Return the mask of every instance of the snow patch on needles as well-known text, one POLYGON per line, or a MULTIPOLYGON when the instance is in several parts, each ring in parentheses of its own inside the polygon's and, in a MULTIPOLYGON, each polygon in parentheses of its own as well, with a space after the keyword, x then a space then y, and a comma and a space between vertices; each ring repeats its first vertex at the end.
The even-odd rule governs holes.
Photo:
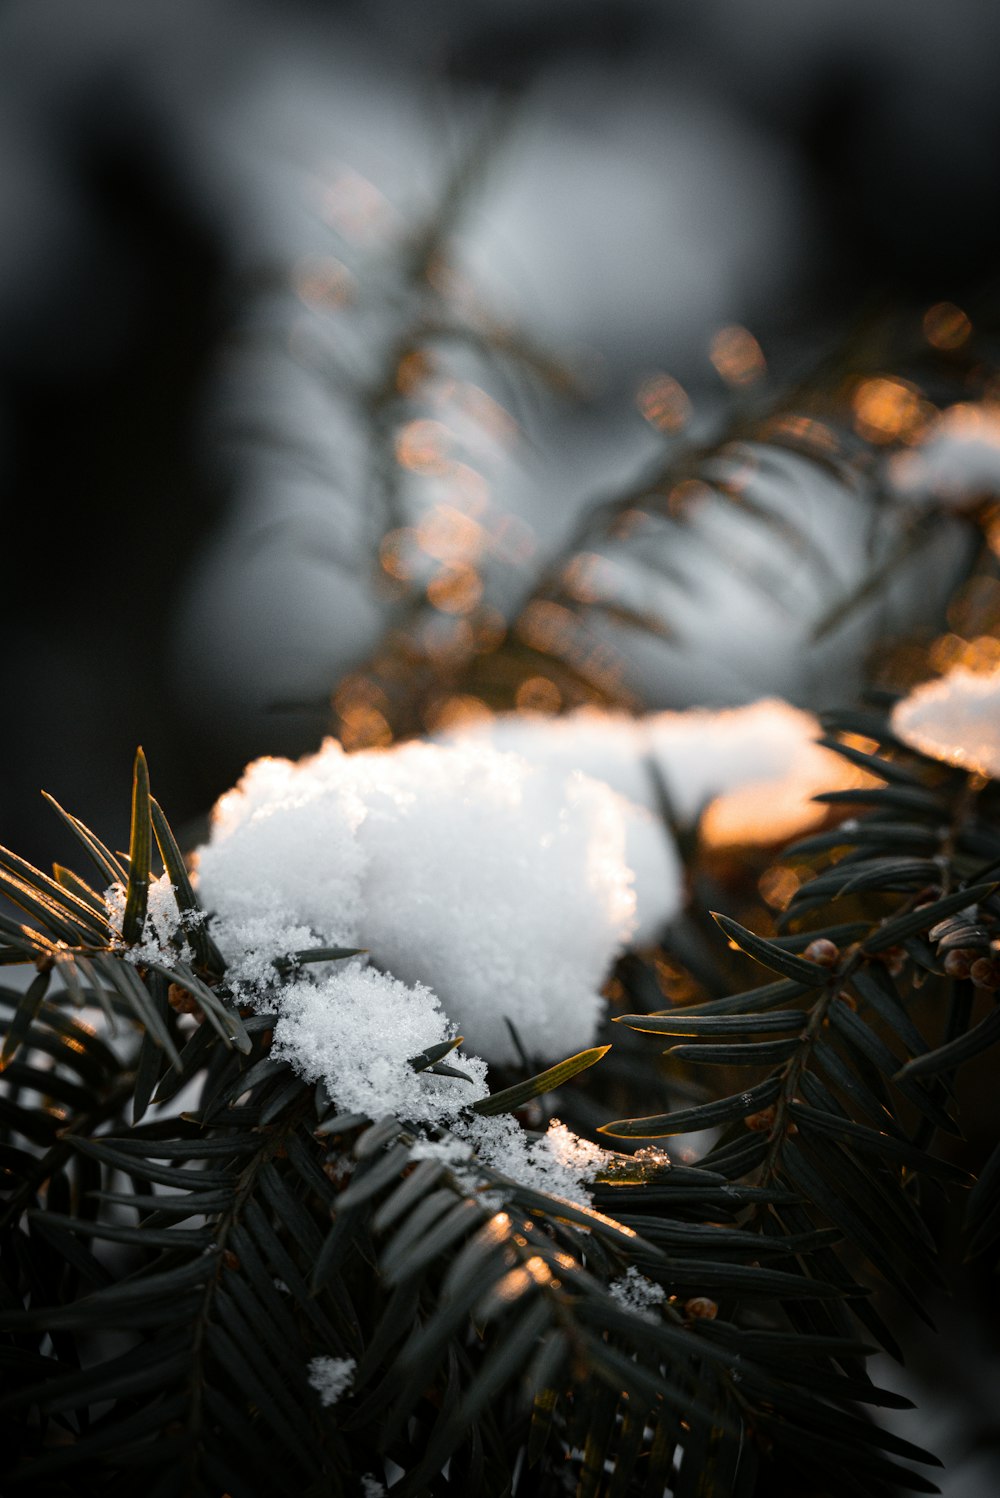
POLYGON ((943 677, 919 686, 893 708, 891 720, 892 731, 902 740, 923 754, 992 778, 1000 778, 1000 669, 979 673, 956 667, 943 677))
MULTIPOLYGON (((166 873, 159 878, 151 881, 148 888, 147 911, 140 940, 122 953, 133 964, 161 963, 170 964, 176 960, 191 961, 191 951, 183 932, 189 922, 179 909, 174 887, 166 873)), ((127 897, 126 888, 119 882, 115 882, 104 893, 104 900, 113 933, 120 941, 127 897)))
POLYGON ((376 970, 352 963, 318 982, 304 976, 283 989, 272 1049, 274 1059, 284 1059, 309 1081, 322 1079, 341 1111, 364 1114, 373 1119, 392 1112, 414 1124, 443 1122, 456 1117, 460 1110, 487 1094, 485 1061, 463 1054, 457 1061, 457 1068, 468 1072, 472 1081, 415 1071, 409 1061, 429 1046, 455 1038, 455 1030, 441 1010, 436 996, 422 984, 410 987, 376 970))
POLYGON ((666 1292, 662 1286, 644 1276, 634 1266, 630 1266, 623 1276, 611 1282, 608 1288, 613 1298, 626 1309, 648 1321, 657 1321, 657 1317, 652 1311, 652 1307, 663 1303, 666 1299, 666 1292))
POLYGON ((351 1358, 334 1358, 327 1356, 320 1356, 312 1359, 309 1364, 308 1380, 310 1385, 318 1394, 323 1407, 328 1407, 337 1403, 342 1396, 352 1385, 356 1367, 356 1360, 351 1358))

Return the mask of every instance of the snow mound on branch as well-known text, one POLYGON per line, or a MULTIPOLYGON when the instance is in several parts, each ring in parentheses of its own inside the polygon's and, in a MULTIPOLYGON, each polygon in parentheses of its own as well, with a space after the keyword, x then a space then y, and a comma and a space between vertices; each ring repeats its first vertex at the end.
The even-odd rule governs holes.
POLYGON ((636 900, 626 856, 625 809, 605 786, 580 775, 531 768, 521 758, 478 745, 454 747, 412 743, 390 753, 350 756, 346 765, 369 813, 357 833, 367 861, 361 931, 375 959, 404 981, 430 984, 473 1048, 492 1062, 516 1063, 518 1054, 505 1022, 510 1021, 529 1057, 551 1062, 591 1044, 603 1006, 599 990, 613 960, 634 930, 636 900))
MULTIPOLYGON (((198 852, 197 875, 202 900, 215 914, 215 939, 233 963, 233 980, 248 999, 274 979, 273 961, 287 952, 328 945, 364 946, 378 965, 406 984, 427 985, 474 1049, 496 1064, 518 1061, 507 1020, 532 1058, 550 1063, 591 1044, 603 1006, 599 991, 612 963, 636 928, 636 892, 625 844, 643 870, 643 925, 661 925, 681 904, 681 881, 676 855, 647 815, 628 806, 605 785, 578 773, 533 766, 488 744, 408 744, 395 749, 348 755, 330 739, 317 754, 298 763, 260 760, 219 804, 209 844, 198 852)), ((442 1037, 424 1035, 416 1051, 442 1037)), ((303 1025, 309 1007, 298 994, 303 1025)))
POLYGON ((1000 778, 1000 669, 985 673, 976 673, 963 668, 955 668, 942 678, 921 685, 894 707, 891 720, 892 731, 907 744, 928 756, 994 778, 1000 778))

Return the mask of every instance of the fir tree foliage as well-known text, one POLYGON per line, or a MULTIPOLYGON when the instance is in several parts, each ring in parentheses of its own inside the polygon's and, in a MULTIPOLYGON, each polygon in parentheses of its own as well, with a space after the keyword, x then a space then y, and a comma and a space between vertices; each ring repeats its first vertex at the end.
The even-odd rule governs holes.
MULTIPOLYGON (((400 1494, 748 1495, 778 1490, 880 1495, 938 1490, 925 1469, 936 1460, 889 1430, 872 1413, 908 1402, 869 1379, 865 1359, 875 1346, 898 1352, 887 1306, 902 1303, 921 1317, 942 1288, 942 1262, 923 1210, 926 1192, 965 1193, 971 1179, 948 1155, 962 1125, 955 1108, 956 1069, 997 1040, 998 786, 907 750, 878 711, 831 717, 828 740, 869 769, 877 786, 848 793, 854 816, 782 853, 807 871, 773 933, 761 936, 725 914, 685 935, 700 1001, 666 1005, 641 957, 619 964, 612 1042, 487 1100, 533 1128, 555 1109, 619 1148, 584 1208, 482 1167, 476 1187, 446 1154, 415 1153, 407 1118, 353 1116, 270 1056, 271 1016, 238 1010, 227 993, 225 965, 138 754, 129 855, 115 854, 75 818, 60 811, 93 869, 90 881, 57 865, 52 877, 3 852, 3 889, 29 919, 2 918, 1 961, 38 969, 26 991, 3 986, 2 1412, 7 1491, 40 1494, 256 1495, 263 1492, 354 1493, 361 1475, 400 1494), (176 890, 190 955, 169 964, 145 960, 140 947, 155 849, 176 890), (711 1129, 715 1143, 695 1165, 672 1161, 654 1141, 711 1129), (117 879, 127 891, 120 935, 110 921, 102 890, 117 879)), ((967 1197, 967 1251, 987 1254, 1000 1236, 1000 1171, 994 1156, 967 1197)), ((412 1063, 450 1075, 446 1054, 424 1053, 412 1063)))

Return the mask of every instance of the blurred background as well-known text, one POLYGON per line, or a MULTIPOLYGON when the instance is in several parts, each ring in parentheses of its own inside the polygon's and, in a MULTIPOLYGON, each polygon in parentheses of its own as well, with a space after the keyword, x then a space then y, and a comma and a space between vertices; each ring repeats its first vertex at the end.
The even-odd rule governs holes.
MULTIPOLYGON (((1000 11, 971 0, 941 6, 914 0, 704 0, 697 6, 624 0, 355 0, 0 0, 0 470, 4 523, 4 728, 0 740, 0 840, 41 864, 67 850, 40 786, 111 839, 125 840, 132 753, 144 744, 158 797, 188 840, 251 756, 307 753, 331 730, 352 748, 451 727, 497 706, 554 712, 585 700, 645 709, 742 702, 774 692, 811 709, 848 704, 873 676, 892 688, 959 659, 996 663, 1000 587, 981 555, 995 551, 1000 475, 996 380, 1000 11), (972 409, 958 438, 970 466, 958 490, 934 468, 939 413, 972 409)), ((996 1361, 969 1308, 954 1347, 915 1348, 912 1374, 953 1391, 913 1435, 948 1455, 950 1498, 996 1491, 996 1420, 981 1392, 996 1361)))
MULTIPOLYGON (((981 300, 990 290, 1000 216, 995 168, 1000 116, 994 73, 1000 16, 983 5, 709 0, 697 7, 588 0, 264 4, 246 0, 4 0, 0 12, 0 450, 5 522, 6 709, 0 756, 2 840, 44 859, 50 849, 40 784, 94 824, 120 829, 133 745, 144 742, 160 795, 178 823, 198 818, 253 754, 308 750, 330 726, 328 694, 369 658, 439 567, 438 610, 423 643, 447 656, 477 588, 476 649, 495 641, 595 503, 625 492, 679 440, 707 440, 742 398, 803 378, 866 316, 981 300)), ((621 649, 631 699, 644 706, 735 701, 776 690, 810 706, 850 694, 863 639, 850 637, 818 657, 802 639, 802 599, 771 617, 719 611, 749 540, 727 519, 694 570, 719 579, 700 596, 665 561, 661 578, 685 612, 680 645, 634 631, 621 649)), ((851 552, 857 517, 831 492, 815 493, 811 520, 828 560, 851 552)), ((379 741, 364 688, 341 723, 358 742, 379 741)), ((916 602, 955 560, 940 537, 916 602)), ((543 681, 520 705, 556 706, 543 681)), ((801 513, 801 474, 781 481, 801 513)))

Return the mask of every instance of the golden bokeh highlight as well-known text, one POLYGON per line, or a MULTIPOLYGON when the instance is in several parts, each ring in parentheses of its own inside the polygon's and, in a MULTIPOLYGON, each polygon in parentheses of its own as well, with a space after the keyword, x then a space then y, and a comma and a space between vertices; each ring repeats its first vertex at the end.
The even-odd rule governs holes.
POLYGON ((919 389, 909 381, 896 377, 874 376, 862 380, 854 390, 852 400, 855 429, 862 438, 876 445, 882 445, 900 441, 913 441, 921 434, 927 423, 936 413, 934 409, 923 397, 919 389))
POLYGON ((492 719, 493 712, 485 701, 471 694, 454 694, 428 704, 424 717, 425 726, 431 733, 441 733, 472 726, 492 719))
POLYGON ((483 582, 479 574, 471 565, 457 564, 443 569, 427 584, 427 596, 432 606, 444 613, 455 615, 464 615, 474 611, 482 596, 483 582))
POLYGON ((676 379, 664 373, 655 373, 642 382, 636 394, 636 404, 644 419, 657 430, 673 434, 679 432, 688 422, 692 413, 691 402, 684 389, 676 379))
POLYGON ((763 377, 766 372, 766 361, 758 340, 743 326, 736 324, 721 328, 712 338, 708 357, 722 379, 731 385, 739 387, 751 384, 763 377))
POLYGON ((927 342, 940 351, 949 352, 959 348, 967 341, 972 332, 972 324, 966 313, 952 302, 942 301, 928 308, 923 317, 923 332, 927 342))
POLYGON ((781 912, 786 910, 801 884, 801 877, 795 870, 787 866, 777 865, 763 872, 758 882, 758 889, 765 902, 773 910, 781 912))
POLYGON ((396 434, 395 451, 397 462, 404 468, 415 473, 427 475, 442 475, 448 471, 449 454, 454 441, 453 434, 443 422, 429 418, 417 418, 404 425, 396 434))

